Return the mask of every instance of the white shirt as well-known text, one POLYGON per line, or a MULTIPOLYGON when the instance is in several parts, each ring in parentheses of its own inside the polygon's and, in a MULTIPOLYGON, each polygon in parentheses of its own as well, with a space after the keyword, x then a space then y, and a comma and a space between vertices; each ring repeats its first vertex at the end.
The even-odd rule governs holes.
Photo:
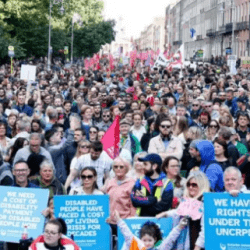
POLYGON ((103 179, 105 174, 109 174, 109 172, 111 169, 113 161, 107 154, 105 151, 102 151, 101 155, 100 156, 97 160, 92 160, 91 157, 90 153, 79 157, 75 166, 75 170, 76 169, 80 172, 83 168, 88 167, 94 167, 97 172, 97 183, 99 190, 103 185, 103 179))
POLYGON ((142 137, 145 132, 146 134, 146 130, 144 126, 141 126, 139 130, 135 129, 135 128, 133 125, 130 130, 132 133, 138 140, 140 142, 142 137))

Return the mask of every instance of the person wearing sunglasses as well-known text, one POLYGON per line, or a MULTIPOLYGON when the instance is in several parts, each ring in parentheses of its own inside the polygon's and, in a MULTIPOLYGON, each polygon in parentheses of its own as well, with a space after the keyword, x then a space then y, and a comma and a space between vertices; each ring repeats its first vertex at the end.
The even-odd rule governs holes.
POLYGON ((205 133, 207 141, 208 140, 209 140, 213 141, 217 136, 217 134, 220 128, 220 126, 217 120, 212 119, 209 124, 207 128, 205 133))
POLYGON ((96 170, 92 167, 84 167, 80 173, 80 176, 82 185, 79 187, 75 187, 70 190, 69 195, 100 195, 104 194, 99 190, 98 191, 97 182, 97 174, 96 170))
POLYGON ((98 131, 99 131, 98 127, 94 126, 91 126, 89 132, 89 140, 90 142, 94 142, 98 140, 98 131))
POLYGON ((72 189, 73 188, 80 185, 80 180, 79 176, 76 176, 74 179, 74 170, 77 164, 77 161, 80 157, 81 156, 89 153, 90 151, 90 143, 88 140, 84 139, 85 140, 80 140, 78 143, 77 150, 75 155, 71 162, 70 167, 70 173, 65 183, 65 189, 67 190, 70 185, 72 189))
POLYGON ((99 124, 98 122, 97 128, 98 126, 99 130, 101 129, 106 131, 110 126, 112 124, 111 119, 111 113, 109 109, 104 109, 102 115, 102 120, 99 124))
MULTIPOLYGON (((192 217, 186 216, 188 221, 187 226, 182 228, 177 228, 177 234, 181 234, 182 231, 184 237, 174 237, 174 240, 172 241, 172 245, 168 245, 168 250, 179 249, 190 249, 199 250, 204 249, 204 243, 205 245, 204 236, 204 225, 203 212, 201 209, 200 215, 198 220, 193 220, 192 217), (185 248, 182 247, 185 246, 185 248)), ((206 192, 210 192, 210 186, 209 181, 205 174, 200 171, 192 171, 187 179, 184 191, 184 198, 189 199, 191 198, 194 202, 202 202, 203 198, 203 194, 206 192)), ((174 218, 174 223, 173 228, 177 225, 183 217, 177 214, 178 209, 174 209, 157 214, 156 217, 158 219, 166 217, 170 217, 174 218)), ((181 206, 185 199, 183 199, 179 206, 181 206)))
POLYGON ((115 158, 113 162, 112 167, 115 176, 106 182, 102 189, 101 189, 104 193, 109 195, 110 203, 110 216, 107 220, 111 227, 112 231, 112 235, 117 235, 117 231, 116 220, 114 214, 116 210, 120 213, 121 218, 126 219, 124 218, 134 217, 136 214, 136 210, 133 206, 130 197, 135 181, 133 178, 128 176, 127 174, 131 168, 131 166, 129 162, 120 156, 115 158))
POLYGON ((178 158, 180 160, 183 154, 182 144, 179 138, 173 137, 172 135, 173 129, 171 120, 167 118, 163 118, 161 122, 160 123, 159 130, 160 134, 157 136, 152 138, 149 143, 148 153, 152 153, 159 154, 163 160, 168 156, 174 156, 178 158))

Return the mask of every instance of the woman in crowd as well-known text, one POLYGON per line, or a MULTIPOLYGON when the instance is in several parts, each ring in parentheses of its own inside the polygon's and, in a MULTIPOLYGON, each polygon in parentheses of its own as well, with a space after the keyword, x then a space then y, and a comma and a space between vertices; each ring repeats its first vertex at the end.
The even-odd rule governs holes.
POLYGON ((76 154, 72 160, 70 166, 70 173, 65 183, 65 189, 67 190, 70 185, 72 187, 70 188, 76 187, 80 185, 80 178, 76 178, 75 181, 73 175, 72 176, 73 171, 77 171, 75 169, 75 167, 80 156, 87 154, 90 152, 90 142, 87 140, 82 140, 78 142, 78 144, 76 154))
POLYGON ((5 135, 7 135, 7 125, 4 121, 0 121, 0 152, 4 160, 5 160, 5 157, 8 156, 8 152, 10 145, 10 138, 9 138, 5 135))
POLYGON ((89 138, 89 131, 92 124, 92 110, 90 106, 82 106, 81 108, 82 124, 83 127, 86 133, 86 136, 88 140, 89 138))
MULTIPOLYGON (((190 217, 188 217, 188 226, 184 229, 179 229, 180 236, 176 240, 172 242, 172 246, 167 250, 178 249, 192 249, 197 250, 204 249, 204 238, 203 209, 202 211, 203 205, 202 206, 203 198, 203 194, 206 192, 210 192, 210 185, 209 181, 204 173, 200 171, 192 171, 187 179, 184 192, 184 198, 181 202, 179 206, 181 206, 185 199, 193 199, 193 201, 200 201, 200 219, 194 220, 190 217), (186 230, 182 235, 181 230, 186 230)), ((156 216, 158 219, 164 217, 174 217, 178 222, 181 218, 181 216, 177 214, 177 209, 163 212, 156 216)))
POLYGON ((130 197, 135 181, 133 178, 127 176, 130 166, 129 162, 120 157, 116 157, 113 162, 113 169, 115 176, 107 182, 105 184, 101 189, 104 193, 109 195, 110 201, 110 216, 107 220, 108 223, 110 223, 112 230, 112 235, 117 235, 117 231, 116 220, 114 216, 115 209, 117 210, 123 219, 131 217, 134 217, 136 213, 136 209, 133 207, 132 202, 130 197))
POLYGON ((43 133, 42 124, 41 126, 41 121, 37 119, 33 119, 31 123, 31 130, 32 134, 34 132, 39 133, 43 133))
POLYGON ((180 166, 181 168, 180 162, 177 158, 173 156, 168 156, 164 161, 162 165, 162 171, 166 174, 167 178, 167 179, 171 179, 174 185, 174 198, 177 198, 179 202, 183 195, 186 182, 186 179, 180 176, 180 166))
POLYGON ((80 174, 80 177, 82 181, 82 185, 79 187, 72 188, 69 193, 69 195, 100 195, 104 194, 99 190, 98 191, 97 182, 97 174, 96 170, 92 167, 87 167, 83 168, 80 174))
POLYGON ((144 176, 144 172, 143 163, 137 159, 142 158, 143 158, 148 154, 145 152, 140 152, 138 153, 134 156, 133 167, 131 171, 128 172, 129 176, 130 176, 136 180, 141 177, 144 176))
POLYGON ((209 140, 213 141, 217 135, 218 132, 220 128, 220 126, 218 122, 219 121, 212 119, 214 120, 211 120, 206 131, 206 139, 209 140))
POLYGON ((224 171, 227 167, 232 166, 232 162, 229 157, 228 152, 228 148, 227 150, 228 145, 227 145, 226 141, 223 140, 219 138, 217 138, 214 140, 215 158, 217 163, 222 167, 223 171, 224 171))
POLYGON ((98 131, 99 131, 98 127, 94 126, 91 126, 89 132, 89 140, 90 142, 94 142, 98 140, 98 131))
POLYGON ((142 136, 146 133, 146 129, 145 128, 142 124, 143 119, 143 115, 141 113, 137 112, 135 112, 132 116, 133 121, 133 125, 130 130, 134 136, 139 140, 137 141, 141 141, 142 136))
POLYGON ((51 198, 55 195, 62 195, 66 194, 66 192, 64 188, 62 183, 55 177, 54 168, 54 167, 51 162, 50 162, 46 160, 42 162, 40 166, 39 176, 36 176, 30 181, 34 184, 40 187, 41 188, 49 189, 49 197, 51 198))
POLYGON ((175 125, 174 135, 178 137, 181 141, 183 146, 183 150, 184 149, 188 135, 188 121, 186 117, 184 116, 180 116, 182 117, 178 117, 176 127, 175 125))

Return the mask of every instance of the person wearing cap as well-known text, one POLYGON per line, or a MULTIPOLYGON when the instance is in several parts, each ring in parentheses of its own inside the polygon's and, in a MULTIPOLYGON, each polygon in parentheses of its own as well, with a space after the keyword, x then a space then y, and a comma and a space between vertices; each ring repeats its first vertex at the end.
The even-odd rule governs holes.
POLYGON ((190 145, 189 150, 190 155, 193 159, 189 162, 187 167, 189 171, 194 171, 199 170, 206 174, 206 175, 210 182, 211 188, 213 191, 217 192, 221 192, 224 190, 223 175, 223 171, 221 167, 217 162, 216 164, 215 156, 215 152, 213 144, 210 141, 206 140, 193 140, 190 145))
POLYGON ((137 180, 134 186, 132 191, 131 198, 133 206, 137 208, 136 212, 138 216, 153 217, 157 214, 170 209, 172 205, 173 195, 173 185, 172 183, 161 170, 162 160, 160 155, 152 153, 138 159, 140 161, 143 163, 144 177, 137 180))
POLYGON ((134 156, 134 155, 142 151, 141 148, 140 142, 138 140, 134 135, 130 133, 131 125, 130 121, 127 119, 122 119, 120 122, 120 151, 121 153, 123 149, 126 149, 131 152, 132 160, 134 156))
POLYGON ((164 118, 160 123, 159 129, 160 133, 158 136, 152 138, 149 143, 148 153, 155 153, 160 155, 162 159, 164 159, 168 156, 174 156, 178 158, 180 160, 183 154, 182 143, 177 137, 173 137, 172 134, 172 130, 173 130, 172 126, 172 122, 169 118, 164 118))

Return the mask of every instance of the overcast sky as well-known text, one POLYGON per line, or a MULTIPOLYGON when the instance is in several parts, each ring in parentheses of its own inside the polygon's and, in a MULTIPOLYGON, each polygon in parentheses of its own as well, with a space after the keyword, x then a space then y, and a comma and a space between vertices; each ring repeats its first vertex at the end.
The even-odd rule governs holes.
POLYGON ((115 19, 117 22, 118 29, 121 29, 121 27, 124 27, 126 32, 125 34, 128 38, 132 36, 135 38, 139 37, 140 33, 146 26, 150 25, 155 17, 165 17, 165 10, 168 4, 172 0, 113 0, 104 0, 104 12, 103 12, 105 19, 115 19), (120 18, 124 19, 121 23, 120 18))

